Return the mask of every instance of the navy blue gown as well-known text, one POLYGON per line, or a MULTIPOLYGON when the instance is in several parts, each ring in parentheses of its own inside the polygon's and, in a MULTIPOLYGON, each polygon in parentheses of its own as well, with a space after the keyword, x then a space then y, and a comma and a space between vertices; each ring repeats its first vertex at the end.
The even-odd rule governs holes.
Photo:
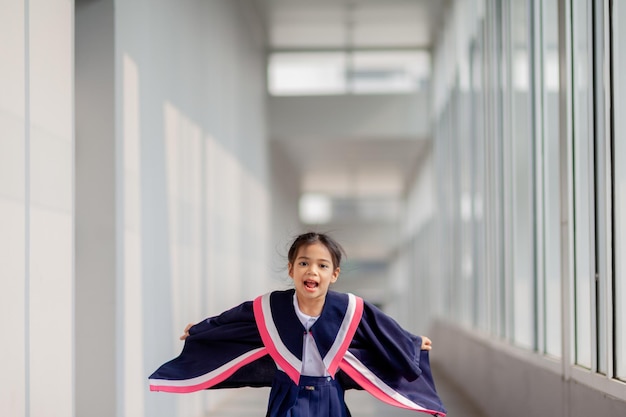
POLYGON ((293 308, 293 289, 269 293, 192 326, 180 355, 159 367, 150 377, 150 390, 180 393, 209 389, 244 387, 271 387, 267 417, 346 417, 350 415, 343 398, 346 389, 363 389, 385 403, 399 407, 443 417, 446 412, 436 391, 430 368, 428 351, 421 350, 421 338, 404 330, 391 318, 369 303, 354 295, 329 291, 320 318, 309 328, 330 377, 312 377, 301 375, 304 329, 293 308))

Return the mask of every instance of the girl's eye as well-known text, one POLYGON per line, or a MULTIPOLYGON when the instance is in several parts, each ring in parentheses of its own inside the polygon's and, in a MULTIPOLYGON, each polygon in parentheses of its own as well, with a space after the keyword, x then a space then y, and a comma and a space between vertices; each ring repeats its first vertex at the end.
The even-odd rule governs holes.
POLYGON ((323 268, 328 268, 329 266, 325 264, 324 264, 319 265, 323 268))
POLYGON ((308 264, 304 261, 300 261, 302 262, 299 262, 299 266, 305 266, 308 264))

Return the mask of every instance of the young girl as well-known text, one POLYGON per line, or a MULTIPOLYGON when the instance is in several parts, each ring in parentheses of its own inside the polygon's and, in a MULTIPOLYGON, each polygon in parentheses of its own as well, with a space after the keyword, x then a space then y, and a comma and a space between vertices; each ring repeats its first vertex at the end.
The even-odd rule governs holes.
POLYGON ((350 413, 344 401, 345 389, 363 389, 388 404, 437 416, 445 416, 445 410, 436 392, 429 364, 428 354, 432 342, 426 337, 415 336, 402 329, 395 321, 372 305, 353 295, 329 291, 329 287, 339 277, 342 248, 326 234, 306 233, 295 239, 288 253, 288 271, 296 289, 269 293, 194 325, 188 325, 181 339, 186 342, 180 356, 166 363, 150 376, 150 390, 183 393, 204 389, 271 386, 267 417, 349 417, 350 413))

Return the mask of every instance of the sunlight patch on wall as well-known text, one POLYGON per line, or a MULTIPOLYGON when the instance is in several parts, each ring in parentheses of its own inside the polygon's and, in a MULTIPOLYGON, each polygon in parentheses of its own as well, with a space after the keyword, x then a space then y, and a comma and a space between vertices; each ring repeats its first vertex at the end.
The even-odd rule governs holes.
POLYGON ((123 198, 123 256, 123 310, 124 348, 123 352, 124 382, 124 405, 125 415, 144 416, 144 395, 145 373, 143 367, 143 317, 142 276, 141 199, 141 151, 139 95, 140 83, 137 65, 128 55, 124 55, 122 64, 123 116, 122 128, 123 176, 122 182, 123 198))
MULTIPOLYGON (((172 340, 175 352, 181 348, 178 339, 185 323, 197 322, 199 317, 204 316, 202 297, 203 266, 202 251, 202 217, 202 132, 199 126, 171 103, 166 101, 163 107, 164 119, 167 186, 167 200, 171 290, 172 314, 172 340)), ((202 408, 202 400, 197 394, 177 403, 180 415, 189 415, 201 413, 202 408)))

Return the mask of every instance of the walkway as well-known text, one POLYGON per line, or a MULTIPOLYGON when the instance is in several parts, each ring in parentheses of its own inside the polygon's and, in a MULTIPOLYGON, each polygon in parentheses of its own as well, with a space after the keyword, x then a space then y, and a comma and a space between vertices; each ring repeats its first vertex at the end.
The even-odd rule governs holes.
MULTIPOLYGON (((208 415, 208 417, 263 417, 266 407, 269 389, 259 389, 250 388, 246 389, 233 390, 233 395, 216 410, 208 415)), ((437 390, 448 411, 447 417, 485 417, 486 415, 479 410, 476 405, 455 386, 450 379, 434 368, 433 372, 436 378, 437 390)), ((391 417, 417 417, 423 414, 388 406, 380 402, 364 391, 349 390, 346 394, 346 400, 353 417, 376 417, 380 416, 391 417)))

